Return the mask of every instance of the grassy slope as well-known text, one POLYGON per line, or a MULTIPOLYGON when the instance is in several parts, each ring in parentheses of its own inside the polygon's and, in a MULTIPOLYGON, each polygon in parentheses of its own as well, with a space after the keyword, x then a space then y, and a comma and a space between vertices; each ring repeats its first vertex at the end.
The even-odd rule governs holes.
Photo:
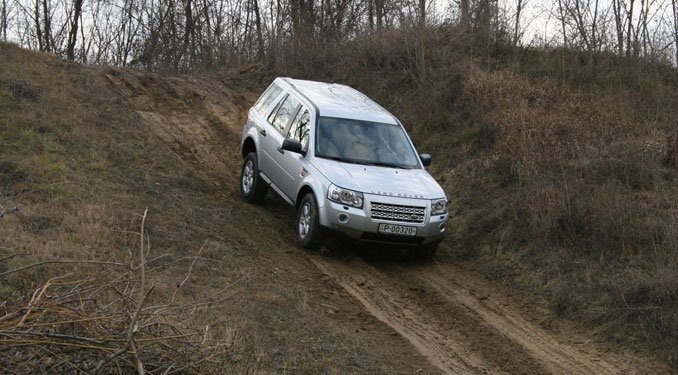
POLYGON ((87 372, 104 362, 104 373, 133 373, 136 359, 128 353, 112 358, 116 351, 123 348, 133 317, 142 300, 144 309, 137 314, 139 360, 150 373, 185 367, 184 373, 306 372, 311 373, 412 373, 420 369, 432 370, 422 357, 409 354, 411 349, 334 287, 300 254, 289 256, 289 237, 253 238, 244 228, 251 223, 268 228, 280 225, 275 215, 289 216, 288 209, 280 203, 257 209, 240 202, 234 180, 240 165, 238 150, 239 136, 229 129, 241 127, 244 112, 265 84, 254 77, 244 81, 217 76, 167 78, 125 69, 84 67, 43 54, 26 51, 12 45, 0 44, 0 204, 6 213, 0 220, 0 274, 42 261, 56 261, 0 276, 0 373, 68 372, 80 367, 87 372), (144 227, 148 263, 142 280, 138 247, 142 213, 149 208, 144 227), (121 264, 60 263, 106 261, 121 264), (152 284, 154 288, 147 300, 143 296, 152 284), (43 335, 19 334, 30 330, 43 335))
MULTIPOLYGON (((141 215, 148 206, 150 214, 145 231, 160 239, 152 251, 170 252, 174 258, 183 251, 201 247, 197 238, 184 238, 185 249, 172 248, 170 223, 153 218, 170 205, 159 195, 170 194, 176 189, 159 188, 173 185, 172 180, 186 177, 188 183, 201 183, 191 176, 187 167, 146 129, 140 127, 139 117, 122 98, 113 91, 100 72, 44 55, 25 51, 10 45, 1 45, 0 50, 0 198, 7 213, 0 226, 2 256, 14 256, 0 265, 1 272, 41 261, 109 261, 138 266, 137 251, 141 215)), ((55 325, 52 332, 97 337, 124 337, 124 320, 104 319, 103 328, 85 324, 87 320, 129 310, 133 307, 120 301, 99 286, 116 283, 119 277, 130 281, 117 285, 120 293, 139 288, 138 272, 126 274, 124 267, 57 263, 28 269, 2 277, 1 298, 4 302, 2 314, 11 317, 18 307, 27 304, 33 290, 48 284, 46 296, 40 298, 46 305, 35 310, 54 309, 54 320, 75 320, 83 323, 55 325), (84 300, 80 306, 62 300, 60 296, 75 294, 84 300), (115 302, 106 309, 99 304, 115 302), (90 306, 86 303, 89 299, 99 301, 90 306), (85 288, 78 288, 75 281, 81 281, 85 288)), ((41 358, 39 349, 36 362, 29 361, 30 351, 3 352, 2 364, 17 372, 64 371, 69 367, 52 359, 41 358)), ((30 328, 33 323, 44 324, 52 319, 48 313, 35 318, 27 316, 23 324, 30 328)), ((3 320, 3 330, 21 326, 13 319, 3 320)), ((86 367, 94 364, 79 362, 85 355, 70 356, 72 363, 86 367)), ((156 280, 166 278, 159 273, 156 280)))
MULTIPOLYGON (((676 361, 678 318, 678 257, 676 160, 677 76, 676 70, 601 56, 583 56, 565 51, 529 51, 460 40, 453 31, 433 30, 423 38, 407 33, 379 36, 327 51, 302 54, 303 60, 281 67, 281 74, 346 82, 371 95, 404 120, 420 149, 435 155, 431 171, 444 184, 454 213, 448 242, 453 250, 439 254, 467 265, 508 286, 509 290, 620 343, 656 351, 664 359, 676 361)), ((198 250, 210 262, 198 263, 179 300, 183 304, 229 288, 214 287, 214 280, 241 293, 186 322, 182 310, 167 319, 189 332, 214 323, 213 339, 229 343, 218 367, 231 369, 306 370, 350 372, 418 369, 422 364, 393 363, 366 349, 382 341, 373 333, 353 332, 305 301, 320 293, 292 271, 305 264, 281 266, 283 276, 261 265, 270 249, 258 249, 252 240, 234 230, 225 207, 238 193, 224 183, 230 175, 211 174, 188 162, 200 152, 174 135, 155 129, 118 94, 135 99, 137 109, 150 114, 161 100, 137 94, 133 84, 118 86, 116 93, 106 78, 117 70, 91 69, 5 45, 0 46, 0 202, 6 213, 0 220, 0 258, 21 254, 0 262, 0 272, 33 262, 52 259, 116 260, 126 264, 136 261, 140 215, 148 206, 152 255, 168 255, 157 263, 167 265, 157 277, 157 301, 170 297, 198 250), (312 344, 322 337, 324 346, 312 344)), ((0 315, 28 302, 32 292, 50 278, 76 272, 72 279, 115 274, 105 267, 63 264, 0 277, 0 315)), ((192 83, 138 74, 150 90, 155 84, 177 101, 167 105, 165 119, 179 118, 192 106, 198 87, 216 79, 192 83)), ((237 137, 226 131, 215 139, 235 148, 237 137)), ((240 98, 238 106, 246 107, 253 97, 240 98)), ((231 207, 235 216, 252 211, 231 207)), ((246 85, 262 88, 265 84, 257 80, 246 85)))
POLYGON ((332 49, 300 54, 304 58, 280 62, 279 71, 302 78, 340 81, 352 85, 382 103, 405 122, 420 150, 434 154, 432 172, 445 186, 453 213, 449 239, 454 251, 440 255, 453 258, 508 286, 510 290, 557 314, 578 321, 613 341, 658 353, 664 359, 678 365, 678 122, 678 70, 602 54, 590 55, 563 50, 535 50, 514 48, 468 39, 446 28, 419 33, 404 31, 379 35, 332 49))

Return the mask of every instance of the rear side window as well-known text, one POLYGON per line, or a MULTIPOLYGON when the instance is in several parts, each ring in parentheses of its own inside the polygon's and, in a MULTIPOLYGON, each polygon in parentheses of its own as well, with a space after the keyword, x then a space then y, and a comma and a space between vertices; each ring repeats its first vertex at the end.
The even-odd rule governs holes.
POLYGON ((308 143, 310 127, 310 112, 306 107, 302 106, 302 107, 297 113, 290 127, 286 138, 291 138, 300 141, 302 145, 302 149, 306 150, 308 143))
POLYGON ((284 100, 282 104, 278 106, 277 112, 272 113, 272 115, 275 114, 275 116, 271 122, 272 125, 283 135, 287 125, 293 118, 296 114, 300 106, 300 102, 292 95, 288 95, 284 100))
POLYGON ((266 110, 278 95, 282 92, 281 88, 274 84, 272 84, 264 93, 255 104, 254 107, 262 116, 267 116, 266 110))

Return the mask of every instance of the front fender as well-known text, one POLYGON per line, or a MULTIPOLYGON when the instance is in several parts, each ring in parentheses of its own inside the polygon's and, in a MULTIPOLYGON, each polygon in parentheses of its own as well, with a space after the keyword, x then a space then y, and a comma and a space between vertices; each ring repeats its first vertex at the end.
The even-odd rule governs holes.
POLYGON ((241 153, 244 158, 249 151, 245 151, 249 148, 248 144, 250 141, 255 150, 259 150, 259 135, 257 130, 253 127, 249 127, 243 134, 241 142, 241 153))
POLYGON ((302 165, 308 172, 307 176, 303 180, 300 187, 299 192, 303 191, 306 187, 312 190, 316 198, 317 203, 319 207, 323 207, 325 204, 325 199, 327 190, 329 185, 329 181, 314 167, 310 163, 306 162, 302 165))

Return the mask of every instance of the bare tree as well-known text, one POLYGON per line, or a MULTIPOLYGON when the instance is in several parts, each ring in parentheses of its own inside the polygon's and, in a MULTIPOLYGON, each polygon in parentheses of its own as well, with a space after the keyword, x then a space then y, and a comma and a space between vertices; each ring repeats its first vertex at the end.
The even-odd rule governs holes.
POLYGON ((258 0, 252 0, 252 9, 254 13, 255 19, 255 24, 257 40, 258 47, 257 52, 257 56, 262 59, 264 52, 264 43, 262 29, 261 18, 258 0))
MULTIPOLYGON (((95 64, 131 65, 149 69, 178 71, 203 69, 257 60, 284 58, 293 45, 321 45, 357 37, 362 33, 410 24, 424 25, 437 22, 430 12, 433 1, 421 0, 118 0, 110 1, 60 0, 0 0, 0 39, 12 38, 24 46, 95 64)), ((678 59, 678 0, 558 0, 555 12, 563 45, 590 51, 609 49, 619 54, 678 59)), ((496 0, 455 0, 460 30, 491 38, 502 33, 512 44, 519 44, 523 36, 526 11, 529 0, 510 0, 511 6, 496 0)))
POLYGON ((564 4, 564 0, 558 0, 558 17, 560 21, 561 25, 561 33, 563 40, 563 45, 567 48, 569 45, 568 40, 567 27, 567 23, 566 12, 564 4))
POLYGON ((623 12, 625 9, 625 4, 623 0, 612 0, 613 12, 613 16, 614 20, 617 49, 618 54, 622 55, 624 52, 624 22, 626 18, 623 12))
POLYGON ((515 19, 512 41, 513 45, 517 45, 521 36, 521 23, 520 25, 521 16, 525 2, 524 0, 517 0, 516 6, 515 19))
POLYGON ((462 29, 466 31, 470 29, 470 0, 460 0, 460 22, 462 29))
POLYGON ((598 51, 602 46, 602 42, 601 38, 605 36, 602 25, 607 25, 607 12, 601 12, 600 0, 559 0, 559 15, 561 23, 562 32, 566 45, 572 44, 573 46, 581 48, 587 51, 598 51))
POLYGON ((73 6, 73 10, 70 17, 71 18, 70 22, 71 26, 70 30, 68 34, 67 51, 67 59, 74 60, 74 53, 77 39, 78 31, 78 23, 81 17, 82 10, 83 0, 74 0, 73 6))
POLYGON ((1 34, 3 40, 7 40, 8 18, 8 13, 9 13, 7 0, 2 0, 1 5, 0 3, 1 8, 0 13, 0 36, 1 34))
POLYGON ((49 0, 42 0, 42 8, 43 26, 42 35, 44 38, 42 45, 44 51, 48 52, 52 52, 53 48, 52 43, 52 30, 51 8, 49 0))

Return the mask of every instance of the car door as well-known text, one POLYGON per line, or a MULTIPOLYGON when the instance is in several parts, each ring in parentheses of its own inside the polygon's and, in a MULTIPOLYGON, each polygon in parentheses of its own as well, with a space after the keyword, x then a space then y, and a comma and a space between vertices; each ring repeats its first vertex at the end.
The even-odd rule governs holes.
POLYGON ((262 153, 265 160, 263 160, 262 170, 275 186, 273 187, 280 189, 280 193, 285 193, 281 187, 289 179, 283 167, 282 158, 286 152, 281 148, 285 133, 289 124, 295 117, 301 105, 299 101, 292 95, 289 94, 283 98, 277 107, 271 114, 268 119, 269 126, 265 137, 260 138, 262 145, 262 153))
POLYGON ((270 154, 265 146, 268 135, 274 131, 268 119, 276 113, 281 105, 286 96, 280 87, 273 83, 265 92, 250 110, 248 120, 253 122, 252 126, 256 128, 259 134, 258 157, 258 166, 259 170, 268 176, 264 171, 272 169, 272 162, 270 154))
MULTIPOLYGON (((283 172, 280 177, 280 190, 294 201, 302 178, 301 172, 303 164, 304 156, 298 153, 289 151, 285 151, 280 157, 280 161, 283 172)), ((310 131, 312 124, 312 117, 310 111, 305 105, 301 105, 295 116, 292 120, 287 129, 285 138, 290 138, 299 141, 302 145, 302 150, 307 151, 310 137, 310 131)))

